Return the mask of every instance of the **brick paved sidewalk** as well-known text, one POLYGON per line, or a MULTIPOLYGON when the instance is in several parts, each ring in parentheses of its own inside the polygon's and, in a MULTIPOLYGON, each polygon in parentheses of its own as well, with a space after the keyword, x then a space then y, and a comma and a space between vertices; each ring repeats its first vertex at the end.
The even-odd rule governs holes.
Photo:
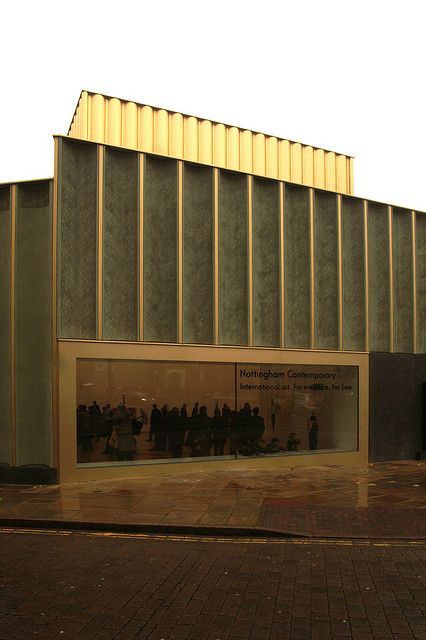
POLYGON ((96 534, 4 533, 0 532, 0 563, 3 569, 0 587, 0 640, 190 640, 424 640, 426 636, 426 564, 425 545, 409 543, 386 544, 356 543, 351 544, 278 541, 265 544, 257 543, 175 539, 161 539, 96 534))
POLYGON ((268 530, 291 535, 349 537, 426 538, 426 462, 406 461, 402 462, 374 464, 362 469, 334 466, 310 467, 276 470, 243 469, 217 472, 213 469, 206 471, 182 471, 121 480, 97 481, 57 486, 0 485, 0 523, 21 522, 87 526, 95 524, 105 528, 109 526, 133 528, 153 527, 158 530, 186 528, 191 531, 250 533, 268 530))
POLYGON ((285 531, 287 535, 315 537, 347 538, 416 539, 426 539, 426 509, 403 509, 392 507, 355 507, 351 508, 325 505, 299 505, 287 504, 286 500, 278 500, 265 498, 258 518, 258 526, 263 529, 270 529, 274 531, 285 531))

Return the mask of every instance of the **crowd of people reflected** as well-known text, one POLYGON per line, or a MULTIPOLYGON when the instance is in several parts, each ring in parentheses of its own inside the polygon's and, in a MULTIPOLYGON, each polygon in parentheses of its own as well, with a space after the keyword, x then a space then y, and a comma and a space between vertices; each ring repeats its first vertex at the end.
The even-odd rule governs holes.
MULTIPOLYGON (((80 404, 77 409, 77 442, 79 453, 79 460, 88 461, 94 457, 95 451, 118 461, 129 461, 141 457, 141 442, 150 443, 144 454, 144 458, 171 458, 194 457, 199 458, 228 455, 256 456, 298 451, 300 440, 294 432, 288 434, 286 446, 277 437, 265 438, 265 422, 258 407, 251 408, 248 402, 239 410, 232 409, 224 402, 221 407, 217 402, 210 417, 207 407, 196 402, 189 412, 186 404, 170 407, 166 403, 160 408, 154 403, 149 416, 144 410, 126 406, 124 401, 113 407, 107 404, 101 408, 96 399, 89 405, 80 404)), ((308 422, 309 449, 316 449, 318 445, 318 426, 316 416, 312 415, 308 422)))

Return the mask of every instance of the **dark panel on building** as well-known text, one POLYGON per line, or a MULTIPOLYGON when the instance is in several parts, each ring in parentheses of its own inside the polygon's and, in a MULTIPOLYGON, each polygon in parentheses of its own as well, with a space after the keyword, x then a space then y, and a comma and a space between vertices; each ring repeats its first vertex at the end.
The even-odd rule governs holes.
POLYGON ((310 312, 310 223, 309 188, 285 184, 284 219, 284 270, 285 304, 284 312, 285 322, 285 348, 310 348, 310 312))
POLYGON ((416 395, 415 399, 416 411, 416 431, 418 435, 418 450, 422 450, 426 452, 426 354, 418 354, 415 356, 416 366, 416 395))
POLYGON ((279 194, 279 183, 258 178, 253 178, 253 212, 252 216, 253 228, 253 345, 258 346, 269 346, 276 347, 280 346, 280 221, 279 194))
POLYGON ((358 199, 342 197, 342 274, 343 296, 343 350, 365 351, 365 281, 363 201, 358 199))
POLYGON ((48 181, 42 181, 40 182, 18 183, 17 188, 17 199, 18 197, 17 206, 21 209, 29 209, 36 210, 45 209, 50 206, 51 194, 48 181))
POLYGON ((16 484, 39 485, 57 484, 59 481, 57 469, 43 464, 32 464, 30 465, 24 465, 17 467, 0 467, 0 484, 16 484))
POLYGON ((15 310, 16 396, 16 425, 17 465, 36 464, 52 465, 52 233, 51 182, 45 182, 38 184, 18 184, 17 189, 15 276, 15 310))
POLYGON ((61 139, 59 143, 59 159, 58 264, 58 336, 64 338, 73 338, 92 339, 96 338, 97 260, 97 145, 79 143, 61 139))
POLYGON ((0 186, 0 212, 8 212, 10 208, 10 187, 11 186, 8 185, 4 186, 0 186))
POLYGON ((214 226, 213 203, 213 169, 196 165, 184 163, 183 218, 183 339, 185 343, 213 344, 214 310, 214 301, 213 297, 214 285, 214 226))
POLYGON ((369 390, 370 394, 369 421, 369 454, 371 462, 404 459, 414 459, 416 452, 419 448, 421 438, 419 425, 416 421, 416 358, 413 354, 395 354, 374 352, 370 354, 370 373, 369 390))
POLYGON ((247 176, 222 170, 219 179, 219 325, 219 344, 247 345, 248 341, 248 213, 247 186, 247 176))
POLYGON ((103 243, 103 338, 107 340, 122 340, 137 341, 138 309, 137 291, 138 287, 138 154, 124 151, 105 148, 103 243))
POLYGON ((314 277, 315 287, 315 334, 314 347, 320 349, 332 349, 337 350, 339 345, 339 325, 338 321, 339 313, 338 258, 338 232, 337 209, 337 194, 320 191, 315 191, 314 208, 314 245, 315 273, 314 277))
POLYGON ((411 212, 406 210, 393 208, 393 271, 394 293, 394 352, 409 353, 413 351, 413 278, 412 227, 411 212))
POLYGON ((10 271, 11 221, 9 208, 10 204, 10 190, 9 186, 0 187, 0 315, 0 463, 10 464, 11 430, 10 364, 10 271))
POLYGON ((177 210, 178 204, 177 161, 150 156, 146 156, 144 177, 144 340, 156 342, 177 342, 177 210))
POLYGON ((416 272, 417 294, 417 352, 422 353, 426 353, 426 214, 416 214, 416 272))
POLYGON ((369 330, 370 350, 375 351, 390 351, 390 285, 389 262, 389 231, 387 205, 371 202, 368 206, 368 257, 369 279, 369 330))

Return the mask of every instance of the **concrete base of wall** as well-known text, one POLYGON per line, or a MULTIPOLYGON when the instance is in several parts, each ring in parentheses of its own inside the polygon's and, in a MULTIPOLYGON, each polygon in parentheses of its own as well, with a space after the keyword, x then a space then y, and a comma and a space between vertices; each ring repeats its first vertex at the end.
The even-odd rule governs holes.
POLYGON ((56 468, 52 468, 44 465, 24 465, 16 467, 5 466, 0 466, 0 484, 24 484, 33 485, 56 484, 58 483, 58 473, 56 468))

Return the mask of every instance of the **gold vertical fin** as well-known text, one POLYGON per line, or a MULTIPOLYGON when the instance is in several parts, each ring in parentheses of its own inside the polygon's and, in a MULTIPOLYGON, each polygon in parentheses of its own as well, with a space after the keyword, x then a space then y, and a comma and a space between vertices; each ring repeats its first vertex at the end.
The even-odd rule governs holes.
POLYGON ((105 108, 105 99, 101 94, 96 94, 92 96, 91 105, 92 106, 91 113, 91 132, 92 140, 95 142, 103 143, 105 139, 105 121, 106 117, 105 108))
POLYGON ((265 144, 265 137, 262 133, 258 133, 253 135, 253 172, 258 175, 265 176, 265 163, 266 159, 265 157, 266 153, 265 144))
POLYGON ((183 344, 183 162, 178 160, 178 342, 183 344))
POLYGON ((253 346, 253 176, 249 175, 247 176, 248 196, 248 299, 248 342, 249 346, 253 346))
POLYGON ((290 163, 291 165, 290 156, 290 142, 287 140, 279 140, 279 179, 284 180, 290 180, 290 163))
POLYGON ((279 196, 280 218, 280 318, 281 336, 280 340, 281 348, 285 348, 285 284, 284 280, 285 276, 284 253, 284 200, 285 186, 283 182, 279 182, 279 196))
POLYGON ((266 176, 276 179, 278 176, 278 141, 276 137, 271 136, 266 138, 266 147, 265 168, 266 176))
POLYGON ((124 146, 134 149, 136 149, 138 144, 138 114, 137 105, 133 102, 128 102, 123 105, 123 134, 124 146))
POLYGON ((112 98, 107 101, 108 106, 107 127, 107 133, 106 142, 111 145, 120 146, 122 143, 122 104, 117 98, 112 98))
POLYGON ((17 463, 16 420, 16 355, 15 332, 15 300, 16 290, 15 283, 16 261, 16 228, 17 184, 11 185, 11 222, 10 226, 11 242, 10 265, 10 388, 11 410, 11 466, 15 467, 17 463))
POLYGON ((309 202, 310 222, 309 226, 310 242, 310 335, 310 348, 315 350, 315 274, 314 251, 314 192, 312 188, 309 188, 309 202))
POLYGON ((354 191, 354 163, 353 158, 349 158, 349 178, 348 193, 353 195, 354 191))
POLYGON ((302 148, 303 168, 302 166, 303 184, 310 186, 314 186, 314 149, 310 146, 306 146, 302 148))
POLYGON ((341 193, 348 193, 347 176, 346 157, 340 154, 336 156, 336 190, 341 193))
POLYGON ((334 152, 325 152, 325 188, 329 190, 336 190, 336 161, 334 152))
POLYGON ((240 133, 237 127, 228 127, 226 132, 227 134, 226 138, 227 140, 227 168, 235 170, 240 170, 240 133))
POLYGON ((198 160, 198 121, 194 116, 190 116, 184 118, 184 159, 197 162, 198 160))
POLYGON ((417 259, 417 250, 416 227, 416 215, 415 211, 411 211, 412 222, 412 271, 413 293, 413 353, 417 353, 417 288, 416 284, 417 280, 417 267, 416 263, 417 259))
POLYGON ((139 135, 138 146, 142 151, 151 152, 154 150, 154 112, 152 108, 148 106, 143 106, 140 111, 139 131, 139 135))
POLYGON ((314 149, 314 186, 320 188, 325 188, 325 154, 324 150, 320 149, 314 149))
POLYGON ((138 324, 138 341, 144 341, 144 164, 145 158, 144 154, 139 154, 139 177, 138 220, 138 230, 139 234, 138 243, 138 324))
POLYGON ((364 199, 363 204, 364 230, 364 275, 365 297, 365 349, 368 353, 370 349, 370 338, 369 305, 369 258, 368 235, 368 201, 364 199))
POLYGON ((199 162, 207 164, 212 164, 213 160, 213 126, 211 122, 207 120, 201 120, 199 128, 199 162))
POLYGON ((98 188, 97 211, 97 284, 97 327, 96 336, 97 340, 102 340, 103 336, 103 211, 104 189, 104 157, 105 149, 103 145, 98 145, 98 188))
POLYGON ((303 180, 302 171, 302 147, 300 143, 291 143, 291 156, 290 163, 291 181, 301 184, 303 180))
POLYGON ((337 196, 338 236, 338 307, 339 311, 338 324, 338 349, 343 351, 343 258, 342 235, 342 197, 339 193, 337 196))
POLYGON ((184 154, 184 124, 183 115, 176 113, 171 116, 170 123, 169 131, 170 141, 169 145, 170 151, 171 156, 179 158, 182 158, 184 154))
POLYGON ((251 131, 245 130, 240 132, 240 170, 248 173, 252 172, 253 168, 253 148, 252 135, 251 131))
POLYGON ((57 324, 57 247, 59 194, 58 193, 59 167, 59 139, 55 137, 54 144, 54 170, 53 193, 52 220, 52 279, 51 283, 52 291, 52 354, 52 438, 53 462, 57 469, 60 469, 59 450, 59 398, 58 357, 57 324))
POLYGON ((92 95, 88 93, 87 96, 87 140, 93 141, 92 140, 92 111, 93 107, 92 106, 93 97, 92 95))
POLYGON ((393 266, 393 211, 391 206, 387 206, 388 214, 389 238, 389 273, 390 295, 390 315, 389 319, 390 325, 390 352, 393 353, 395 348, 394 341, 394 289, 393 266))
POLYGON ((159 154, 164 155, 169 155, 169 118, 168 113, 165 109, 160 109, 155 111, 154 124, 154 151, 159 154))
POLYGON ((220 167, 226 167, 226 132, 224 124, 214 124, 213 133, 213 164, 220 167))
POLYGON ((219 170, 214 167, 214 245, 214 343, 219 345, 219 170))
POLYGON ((80 109, 81 111, 80 116, 81 120, 80 137, 86 140, 88 139, 88 95, 86 91, 82 91, 80 99, 80 109))

